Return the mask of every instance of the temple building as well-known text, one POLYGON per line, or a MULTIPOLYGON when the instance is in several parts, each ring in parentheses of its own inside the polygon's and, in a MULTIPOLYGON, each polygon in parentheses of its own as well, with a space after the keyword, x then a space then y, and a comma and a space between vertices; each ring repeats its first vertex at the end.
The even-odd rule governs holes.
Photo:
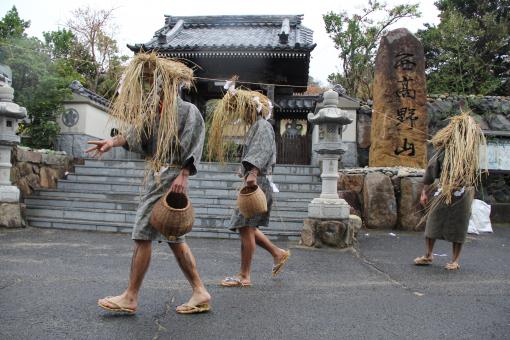
POLYGON ((223 87, 226 81, 236 74, 239 78, 237 85, 264 93, 275 105, 272 123, 275 129, 278 152, 277 162, 281 164, 310 164, 311 154, 312 132, 305 116, 315 108, 317 96, 304 96, 308 82, 310 55, 316 45, 313 41, 313 31, 302 25, 303 15, 252 15, 240 16, 233 16, 165 16, 165 23, 148 42, 141 44, 127 45, 133 52, 148 51, 156 51, 159 55, 171 58, 179 58, 195 69, 196 80, 194 89, 182 95, 185 99, 193 103, 205 114, 208 106, 208 101, 221 98, 225 91, 223 87))

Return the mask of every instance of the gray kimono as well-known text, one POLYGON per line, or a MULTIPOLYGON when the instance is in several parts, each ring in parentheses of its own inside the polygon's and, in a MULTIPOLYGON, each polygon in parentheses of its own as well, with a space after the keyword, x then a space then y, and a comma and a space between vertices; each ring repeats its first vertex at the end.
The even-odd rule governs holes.
MULTIPOLYGON (((170 161, 167 168, 164 168, 159 174, 155 174, 154 171, 149 171, 136 214, 132 235, 132 240, 152 240, 179 243, 184 241, 184 237, 172 238, 167 239, 156 230, 150 226, 149 222, 151 213, 155 204, 169 189, 182 168, 188 168, 191 176, 196 174, 198 164, 201 158, 204 141, 205 132, 204 121, 198 109, 192 104, 177 98, 179 126, 178 130, 179 142, 178 151, 170 161)), ((150 159, 157 143, 156 137, 157 131, 149 138, 145 137, 139 142, 131 129, 125 136, 124 136, 128 144, 124 147, 130 151, 140 153, 150 159)))
POLYGON ((239 228, 248 226, 253 227, 268 226, 272 202, 272 189, 269 180, 266 176, 271 175, 273 166, 276 162, 276 152, 275 137, 273 128, 269 122, 259 116, 256 122, 250 128, 246 136, 241 164, 244 177, 248 175, 249 170, 255 167, 259 169, 259 175, 257 178, 257 184, 265 194, 268 206, 267 213, 256 215, 248 219, 241 215, 238 208, 236 208, 231 218, 229 229, 236 230, 239 228))
MULTIPOLYGON (((446 204, 444 201, 434 205, 427 218, 425 232, 425 237, 433 239, 441 239, 452 242, 459 243, 464 243, 466 237, 471 211, 471 207, 475 192, 474 187, 470 186, 453 194, 453 198, 451 204, 446 204)), ((440 177, 444 157, 444 153, 440 152, 432 157, 428 164, 424 177, 424 184, 431 185, 440 177)), ((436 199, 433 195, 432 200, 436 199)))

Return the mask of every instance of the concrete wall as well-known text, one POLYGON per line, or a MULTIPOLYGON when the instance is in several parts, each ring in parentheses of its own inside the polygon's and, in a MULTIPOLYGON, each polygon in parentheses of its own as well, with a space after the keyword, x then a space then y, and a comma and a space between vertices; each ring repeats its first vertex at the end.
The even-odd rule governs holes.
MULTIPOLYGON (((61 130, 61 132, 56 141, 56 149, 60 151, 65 151, 67 154, 76 158, 85 158, 88 156, 83 152, 87 147, 87 141, 98 139, 105 139, 111 137, 111 130, 118 127, 115 121, 111 120, 106 107, 78 94, 73 94, 73 98, 64 104, 65 112, 58 120, 61 130)), ((111 152, 104 155, 104 159, 138 159, 142 156, 129 152, 121 148, 116 148, 111 152)))

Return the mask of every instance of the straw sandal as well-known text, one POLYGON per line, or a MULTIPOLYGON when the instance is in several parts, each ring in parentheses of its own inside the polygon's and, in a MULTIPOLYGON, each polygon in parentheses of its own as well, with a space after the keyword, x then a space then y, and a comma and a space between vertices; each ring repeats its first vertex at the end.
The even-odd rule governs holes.
POLYGON ((444 268, 447 270, 453 271, 455 270, 459 270, 461 265, 456 262, 451 262, 453 263, 447 263, 444 268))
POLYGON ((176 308, 176 312, 179 314, 194 314, 208 312, 211 310, 210 306, 208 303, 204 303, 193 306, 185 303, 181 305, 176 308))
POLYGON ((227 277, 221 281, 220 285, 226 287, 251 287, 251 283, 246 283, 242 282, 241 278, 237 277, 227 277))
POLYGON ((414 259, 414 264, 419 266, 423 266, 430 265, 433 261, 434 260, 425 256, 422 256, 414 259))
POLYGON ((111 312, 122 313, 133 314, 133 316, 136 312, 136 308, 131 308, 123 307, 109 299, 114 298, 111 296, 109 296, 102 299, 107 301, 113 308, 104 304, 101 304, 98 300, 98 306, 106 310, 111 312))
POLYGON ((284 255, 280 261, 280 262, 273 266, 272 271, 272 276, 275 277, 282 271, 285 264, 288 260, 291 254, 290 250, 287 250, 285 255, 284 255))

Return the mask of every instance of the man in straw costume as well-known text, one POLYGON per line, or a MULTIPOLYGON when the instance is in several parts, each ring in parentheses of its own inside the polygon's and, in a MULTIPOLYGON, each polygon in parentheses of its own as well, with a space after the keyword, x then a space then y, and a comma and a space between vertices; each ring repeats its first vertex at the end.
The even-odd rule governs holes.
POLYGON ((428 164, 424 177, 424 186, 420 199, 421 204, 428 207, 425 232, 426 244, 426 254, 413 260, 416 265, 430 265, 433 261, 433 249, 436 238, 452 242, 452 261, 446 264, 445 269, 450 270, 460 270, 459 260, 462 247, 466 237, 476 185, 480 180, 480 153, 486 145, 483 133, 472 117, 467 112, 459 115, 451 118, 450 123, 433 137, 432 143, 437 151, 428 164), (434 191, 433 196, 430 202, 427 194, 434 191), (432 187, 437 178, 437 186, 432 187))
POLYGON ((149 221, 154 205, 168 190, 179 193, 185 192, 188 184, 188 176, 195 174, 197 165, 201 158, 204 139, 204 122, 199 111, 193 104, 185 102, 178 97, 179 86, 184 85, 190 86, 193 76, 193 71, 181 63, 158 57, 154 54, 138 53, 128 66, 120 89, 113 103, 111 114, 119 123, 120 134, 111 139, 88 142, 95 145, 85 151, 100 156, 114 147, 123 147, 128 150, 142 154, 149 161, 144 190, 141 196, 132 233, 134 244, 128 287, 121 295, 98 299, 98 305, 108 311, 136 313, 140 288, 151 259, 152 241, 167 242, 172 250, 183 273, 190 284, 193 292, 189 301, 176 309, 177 313, 188 314, 209 311, 210 295, 204 286, 197 271, 195 260, 183 237, 172 237, 166 238, 150 225, 149 221))
POLYGON ((228 287, 242 287, 251 286, 251 263, 257 244, 273 256, 274 264, 271 275, 275 276, 279 274, 290 255, 290 251, 282 249, 273 244, 259 228, 268 226, 272 202, 273 185, 268 177, 272 172, 272 168, 276 162, 276 151, 274 131, 271 125, 267 120, 270 116, 272 106, 267 97, 258 92, 233 88, 234 85, 227 84, 230 89, 219 103, 213 113, 208 147, 209 157, 215 157, 221 161, 224 161, 224 136, 225 126, 237 126, 246 131, 240 173, 248 187, 253 187, 258 185, 265 195, 267 203, 267 212, 255 215, 249 218, 244 217, 236 207, 231 219, 229 229, 239 232, 241 241, 241 264, 239 274, 223 279, 220 285, 228 287))

